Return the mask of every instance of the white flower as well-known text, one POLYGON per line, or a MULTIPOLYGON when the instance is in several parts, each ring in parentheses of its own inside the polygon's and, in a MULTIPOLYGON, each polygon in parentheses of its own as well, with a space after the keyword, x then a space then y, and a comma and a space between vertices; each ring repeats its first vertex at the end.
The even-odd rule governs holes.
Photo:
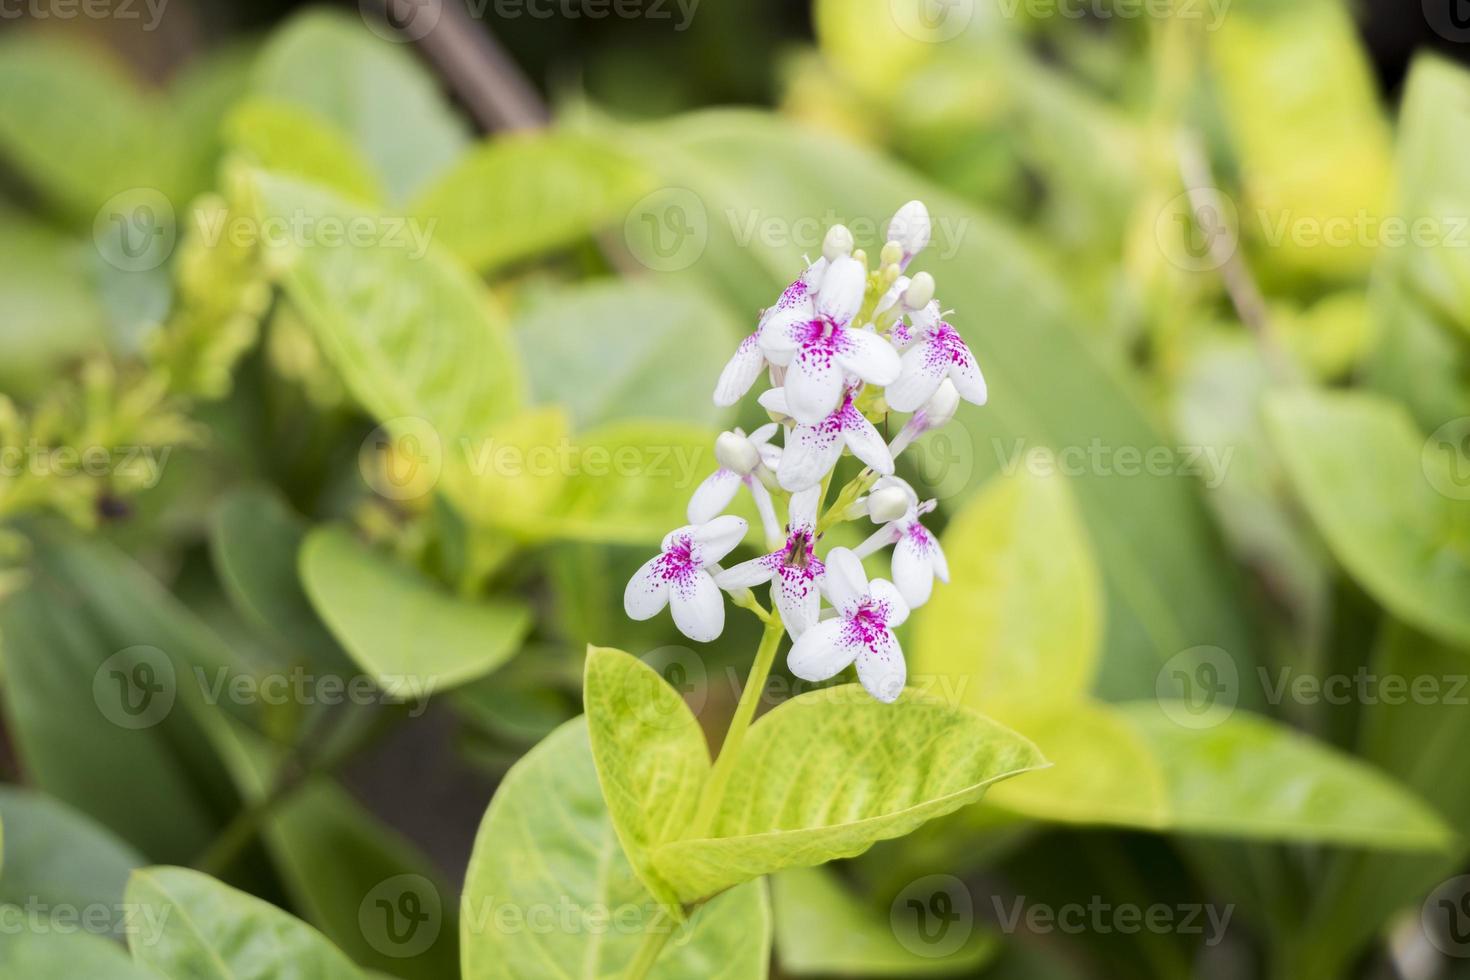
POLYGON ((887 241, 898 243, 902 249, 902 256, 898 264, 901 270, 907 267, 914 257, 929 244, 931 236, 931 221, 925 205, 919 201, 915 200, 907 203, 898 210, 890 221, 887 232, 887 241))
POLYGON ((759 332, 759 347, 773 364, 787 368, 784 379, 790 412, 798 421, 814 426, 832 413, 841 399, 849 374, 876 385, 889 385, 899 377, 901 365, 897 351, 883 338, 871 331, 849 326, 862 304, 867 275, 863 264, 851 256, 839 255, 825 270, 815 302, 807 295, 771 316, 759 332))
POLYGON ((899 490, 907 501, 901 516, 886 523, 854 550, 859 557, 866 557, 891 544, 895 546, 891 564, 893 581, 910 609, 918 608, 928 601, 932 593, 934 579, 949 582, 949 571, 946 558, 938 541, 920 522, 919 518, 933 508, 934 500, 921 505, 915 492, 907 482, 897 477, 884 477, 876 481, 866 500, 875 521, 881 519, 872 501, 881 494, 886 498, 891 490, 899 490))
POLYGON ((774 473, 781 455, 781 449, 768 443, 779 427, 775 422, 759 427, 748 436, 739 428, 721 434, 716 440, 715 455, 721 465, 697 487, 688 504, 687 517, 692 524, 701 524, 711 521, 728 507, 742 484, 747 487, 754 499, 768 538, 780 537, 780 527, 769 492, 760 477, 761 469, 774 473))
POLYGON ((736 352, 723 369, 715 388, 714 403, 721 407, 731 407, 746 394, 766 364, 766 359, 760 348, 759 341, 762 332, 768 322, 804 300, 809 303, 811 294, 817 289, 827 265, 826 258, 820 258, 806 269, 802 276, 787 286, 775 304, 764 311, 755 331, 740 342, 736 352))
MULTIPOLYGON (((844 393, 840 406, 811 426, 798 422, 788 433, 776 471, 777 481, 783 489, 795 492, 817 485, 836 466, 845 445, 856 456, 877 472, 890 475, 894 469, 893 458, 881 435, 869 420, 855 407, 855 389, 850 388, 844 393)), ((789 407, 790 383, 786 387, 765 391, 758 400, 762 406, 779 416, 794 416, 789 407)))
POLYGON ((722 589, 733 590, 771 582, 772 600, 780 611, 783 623, 794 638, 817 622, 819 610, 819 587, 825 572, 825 564, 815 557, 817 507, 821 489, 813 487, 792 497, 786 542, 781 547, 770 553, 735 566, 717 575, 716 582, 722 589))
POLYGON ((858 556, 846 548, 834 548, 827 557, 822 589, 838 615, 815 624, 797 638, 788 657, 788 668, 798 677, 813 682, 829 679, 855 661, 860 682, 873 697, 888 704, 895 701, 902 691, 907 674, 901 648, 892 630, 907 618, 909 608, 893 584, 880 578, 869 583, 858 556))
POLYGON ((683 634, 696 641, 707 642, 718 637, 723 629, 725 614, 723 597, 711 574, 720 572, 717 562, 738 545, 745 535, 748 525, 743 518, 726 515, 702 524, 693 524, 672 531, 663 540, 660 554, 643 564, 629 581, 624 596, 625 612, 632 619, 642 621, 657 615, 666 604, 671 606, 675 624, 683 634))
POLYGON ((964 341, 951 325, 937 317, 937 302, 932 302, 922 310, 913 314, 914 326, 913 345, 903 353, 900 377, 886 387, 885 396, 890 407, 897 411, 908 412, 916 410, 933 396, 945 378, 950 379, 961 397, 977 405, 985 404, 987 397, 986 385, 978 364, 964 341))

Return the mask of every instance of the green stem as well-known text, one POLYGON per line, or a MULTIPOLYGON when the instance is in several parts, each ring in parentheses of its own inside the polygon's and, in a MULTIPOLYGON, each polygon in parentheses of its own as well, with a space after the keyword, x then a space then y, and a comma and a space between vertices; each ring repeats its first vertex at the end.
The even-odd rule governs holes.
POLYGON ((624 974, 625 980, 643 980, 652 968, 672 931, 671 927, 659 928, 664 924, 665 914, 660 910, 652 921, 634 958, 624 974))
POLYGON ((702 796, 688 836, 698 839, 708 833, 723 797, 726 784, 763 692, 784 631, 779 610, 773 607, 766 620, 764 632, 745 685, 702 796))

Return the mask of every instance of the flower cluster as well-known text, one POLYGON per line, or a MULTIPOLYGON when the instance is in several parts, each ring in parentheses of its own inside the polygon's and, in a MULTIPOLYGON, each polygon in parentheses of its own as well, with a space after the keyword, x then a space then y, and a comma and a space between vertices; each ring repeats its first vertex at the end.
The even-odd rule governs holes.
POLYGON ((952 420, 962 399, 983 406, 987 390, 978 364, 957 331, 945 320, 929 273, 906 274, 909 265, 930 239, 930 218, 923 204, 914 200, 894 214, 876 271, 841 224, 828 230, 821 255, 767 309, 721 373, 713 398, 719 406, 734 406, 766 372, 773 386, 757 398, 773 420, 748 435, 739 429, 720 434, 714 450, 720 467, 697 488, 688 506, 688 525, 669 533, 659 554, 645 563, 627 584, 624 607, 631 619, 649 619, 669 604, 677 627, 692 640, 711 641, 724 630, 723 594, 769 618, 748 590, 769 583, 776 613, 794 641, 787 664, 798 678, 824 681, 855 663, 860 683, 880 701, 895 701, 906 682, 903 656, 893 630, 931 596, 934 579, 949 580, 945 555, 920 518, 934 508, 895 474, 895 459, 919 436, 952 420), (745 519, 723 514, 743 487, 751 494, 765 534, 767 553, 724 570, 718 563, 740 543, 748 528, 745 519), (824 532, 834 523, 866 517, 880 527, 855 549, 835 547, 819 558, 816 550, 824 532), (823 512, 830 477, 845 449, 866 465, 823 512), (862 559, 892 545, 891 580, 867 578, 862 559), (894 412, 911 413, 897 435, 887 442, 874 423, 894 412), (784 526, 776 514, 784 503, 784 526))

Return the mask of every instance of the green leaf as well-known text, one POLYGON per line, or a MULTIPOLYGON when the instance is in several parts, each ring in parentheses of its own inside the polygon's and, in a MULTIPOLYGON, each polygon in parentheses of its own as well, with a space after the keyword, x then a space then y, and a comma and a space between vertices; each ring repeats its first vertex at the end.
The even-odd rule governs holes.
POLYGON ((1404 621, 1462 647, 1470 647, 1470 557, 1464 535, 1470 524, 1470 502, 1446 495, 1459 487, 1441 447, 1425 442, 1402 407, 1373 395, 1303 391, 1279 394, 1266 401, 1267 427, 1295 491, 1337 559, 1366 591, 1404 621))
POLYGON ((1087 693, 1093 681, 1102 639, 1101 586, 1085 529, 1068 487, 1061 476, 1035 476, 1022 471, 1014 477, 998 477, 965 505, 946 527, 941 542, 950 567, 950 583, 940 588, 917 616, 910 663, 916 676, 936 676, 955 686, 953 692, 966 704, 986 711, 996 704, 1069 701, 1087 693))
POLYGON ((876 702, 854 683, 805 694, 777 707, 752 726, 731 771, 709 838, 671 842, 653 849, 653 869, 687 901, 715 894, 732 885, 785 868, 813 865, 860 854, 877 841, 902 836, 925 822, 977 801, 992 783, 1047 765, 1039 751, 1026 739, 971 710, 927 699, 910 690, 892 706, 876 702))
POLYGON ((1161 767, 1169 791, 1172 827, 1185 832, 1264 839, 1325 842, 1394 850, 1443 850, 1451 843, 1451 832, 1429 807, 1379 770, 1271 721, 1239 710, 1208 727, 1183 727, 1171 718, 1167 702, 1138 702, 1115 707, 1140 733, 1161 767))
POLYGON ((101 540, 85 539, 62 527, 36 527, 30 585, 0 604, 0 645, 5 661, 4 704, 22 766, 37 786, 108 827, 152 859, 192 860, 208 843, 239 802, 196 718, 204 706, 197 670, 212 684, 218 672, 235 670, 235 656, 148 573, 101 540))
POLYGON ((660 906, 641 885, 624 856, 603 802, 584 719, 573 719, 522 758, 507 774, 485 814, 466 876, 461 934, 462 966, 464 980, 549 977, 610 978, 622 976, 650 927, 674 930, 648 976, 661 980, 698 976, 741 980, 766 977, 770 952, 771 917, 763 884, 753 883, 738 887, 701 906, 685 923, 676 925, 663 918, 660 906))
POLYGON ((778 958, 783 973, 793 975, 907 977, 972 973, 993 959, 1001 946, 996 934, 986 929, 975 929, 957 950, 937 957, 925 949, 922 938, 898 935, 899 919, 867 907, 848 891, 831 871, 821 867, 784 870, 771 878, 778 958))
POLYGON ((383 193, 377 176, 355 148, 330 121, 305 108, 291 104, 257 98, 246 101, 234 109, 225 124, 225 138, 230 147, 261 168, 300 178, 340 192, 349 197, 368 202, 381 201, 383 193))
POLYGON ((389 695, 417 701, 490 672, 518 651, 530 624, 530 611, 518 602, 507 600, 478 601, 453 595, 407 567, 357 540, 348 530, 338 527, 322 527, 310 532, 300 552, 300 578, 315 609, 347 652, 389 695))
POLYGON ((517 320, 514 333, 527 365, 532 393, 538 401, 565 404, 579 428, 631 418, 659 418, 720 426, 729 418, 729 410, 716 408, 711 397, 721 368, 743 335, 725 307, 703 291, 634 281, 606 280, 561 290, 517 320))
POLYGON ((611 141, 584 134, 550 131, 496 137, 477 146, 434 182, 410 208, 410 212, 434 224, 438 236, 470 266, 483 271, 570 245, 604 226, 621 223, 632 203, 653 187, 653 178, 645 167, 611 141))
POLYGON ((361 18, 337 11, 311 10, 297 16, 276 32, 256 62, 252 89, 256 94, 299 106, 333 122, 375 166, 393 201, 403 200, 462 153, 468 141, 465 124, 453 114, 432 80, 406 46, 393 44, 370 33, 361 18))
POLYGON ((126 901, 146 912, 152 911, 162 923, 161 933, 149 943, 136 934, 129 937, 135 963, 153 968, 174 980, 363 980, 359 969, 315 930, 266 902, 189 869, 174 867, 153 867, 134 871, 127 888, 126 901))
MULTIPOLYGON (((52 978, 71 977, 104 978, 108 980, 164 980, 161 976, 144 966, 134 963, 120 945, 100 936, 78 931, 7 929, 6 941, 0 944, 0 975, 13 978, 52 978)), ((11 916, 23 916, 23 910, 0 905, 0 922, 11 916)))
POLYGON ((274 174, 256 175, 259 219, 301 223, 301 216, 377 222, 382 234, 370 242, 281 244, 267 237, 275 262, 284 267, 283 285, 358 403, 387 427, 396 444, 422 460, 429 487, 442 478, 444 492, 469 514, 474 514, 480 477, 472 468, 478 453, 522 405, 521 370, 509 333, 478 281, 422 238, 423 226, 379 218, 325 190, 274 174))
POLYGON ((113 917, 112 929, 120 937, 123 923, 118 909, 129 873, 147 861, 105 828, 62 803, 37 792, 0 785, 0 818, 4 827, 5 860, 0 882, 0 903, 23 907, 32 902, 81 910, 104 905, 113 917))
MULTIPOLYGON (((801 255, 819 250, 822 226, 834 216, 857 229, 871 256, 882 246, 875 238, 901 203, 919 197, 935 217, 935 241, 913 266, 934 273, 942 300, 985 370, 991 397, 983 410, 966 406, 920 472, 944 472, 943 486, 927 487, 920 479, 920 490, 958 504, 999 468, 1025 467, 1024 453, 1039 446, 1086 456, 1093 444, 1143 453, 1172 444, 1150 424, 1135 395, 1089 341, 1089 315, 1069 304, 1065 287, 1019 234, 871 152, 758 112, 711 111, 625 134, 628 144, 692 193, 650 202, 647 213, 673 221, 682 207, 692 228, 708 230, 702 251, 695 233, 676 254, 688 264, 667 274, 687 282, 692 276, 729 296, 734 308, 754 311, 770 304, 802 268, 801 255), (761 234, 762 222, 785 232, 779 237, 761 234)), ((1086 468, 1071 481, 1106 583, 1108 636, 1098 686, 1107 697, 1149 696, 1160 664, 1201 637, 1243 656, 1251 649, 1232 573, 1219 556, 1218 541, 1188 480, 1086 468)), ((649 244, 633 237, 635 254, 649 244)))
POLYGON ((584 699, 589 737, 600 783, 609 814, 624 851, 636 873, 657 900, 677 910, 680 898, 652 867, 651 850, 684 834, 693 820, 710 770, 709 751, 700 725, 678 692, 655 670, 624 651, 589 646, 585 668, 584 699))

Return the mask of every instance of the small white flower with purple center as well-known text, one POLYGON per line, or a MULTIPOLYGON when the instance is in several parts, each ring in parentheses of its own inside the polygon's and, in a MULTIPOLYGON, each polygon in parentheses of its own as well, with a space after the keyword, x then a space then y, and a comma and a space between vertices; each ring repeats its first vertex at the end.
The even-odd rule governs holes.
POLYGON ((815 624, 797 638, 788 657, 788 667, 797 677, 811 681, 827 680, 855 662, 862 686, 876 699, 889 704, 898 699, 906 681, 906 666, 894 629, 908 617, 909 608, 893 584, 880 578, 869 583, 858 556, 846 548, 833 548, 827 558, 823 589, 838 615, 815 624))
POLYGON ((876 481, 866 500, 869 512, 875 522, 886 522, 854 550, 859 557, 866 557, 889 545, 894 546, 891 565, 893 581, 910 609, 921 607, 931 597, 935 577, 944 582, 950 581, 947 560, 938 539, 920 523, 920 517, 934 508, 933 500, 920 504, 916 493, 906 481, 896 477, 884 477, 876 481))
POLYGON ((625 612, 631 619, 640 621, 652 618, 668 604, 671 608, 675 624, 684 635, 699 642, 710 642, 722 633, 725 617, 723 596, 713 577, 720 569, 717 563, 740 543, 749 527, 743 518, 727 515, 702 524, 692 524, 672 531, 662 540, 661 553, 642 565, 627 584, 624 598, 625 612))
MULTIPOLYGON (((777 481, 782 488, 795 493, 817 485, 836 465, 845 446, 867 465, 881 474, 891 474, 895 468, 892 456, 877 428, 856 408, 855 397, 859 386, 852 386, 845 391, 841 402, 833 412, 814 424, 797 423, 789 432, 776 471, 777 481)), ((757 401, 778 417, 791 417, 788 395, 789 387, 767 390, 757 401)))
POLYGON ((937 300, 932 302, 922 310, 913 315, 912 345, 902 354, 900 376, 886 387, 885 398, 890 408, 903 412, 914 412, 934 395, 941 382, 948 377, 962 398, 977 405, 984 405, 987 399, 986 383, 976 360, 963 339, 952 326, 938 317, 937 300))
POLYGON ((850 376, 878 385, 889 385, 900 377, 901 363, 897 352, 888 341, 873 331, 855 328, 850 324, 862 305, 867 279, 866 267, 851 255, 840 255, 829 262, 815 301, 808 297, 773 315, 760 332, 759 347, 773 364, 786 368, 784 382, 791 414, 799 421, 813 426, 837 409, 850 376))
POLYGON ((741 341, 736 352, 724 367, 715 388, 714 403, 722 408, 733 406, 747 393, 766 365, 766 358, 760 347, 760 339, 763 331, 772 319, 781 316, 803 302, 808 302, 820 283, 828 261, 824 258, 810 265, 801 276, 787 287, 775 304, 764 311, 755 331, 741 341))
POLYGON ((761 479, 761 473, 774 474, 782 454, 781 448, 769 444, 779 427, 774 421, 757 429, 748 436, 739 428, 722 433, 716 440, 715 455, 720 466, 697 487, 688 504, 687 516, 690 523, 701 524, 712 520, 729 506, 742 484, 748 489, 755 502, 768 538, 780 537, 780 524, 776 517, 772 499, 761 479))
POLYGON ((825 573, 825 564, 815 556, 817 511, 820 488, 813 488, 792 496, 786 542, 781 547, 770 553, 732 567, 716 576, 717 585, 728 590, 747 589, 770 581, 772 597, 791 636, 796 637, 818 621, 820 601, 819 588, 825 573))

